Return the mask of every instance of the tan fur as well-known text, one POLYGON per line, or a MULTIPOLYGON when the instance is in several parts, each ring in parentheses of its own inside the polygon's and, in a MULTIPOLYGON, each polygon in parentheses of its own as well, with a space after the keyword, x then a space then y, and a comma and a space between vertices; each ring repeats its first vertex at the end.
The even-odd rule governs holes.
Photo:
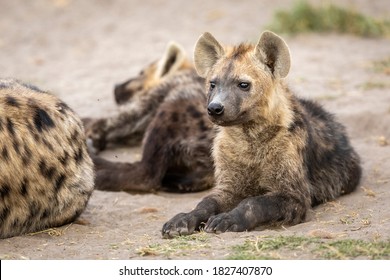
POLYGON ((162 235, 166 237, 192 233, 204 224, 204 230, 208 232, 240 231, 249 230, 264 224, 296 224, 304 221, 308 210, 311 206, 331 200, 354 190, 358 184, 361 176, 360 159, 349 143, 344 127, 335 120, 333 116, 313 102, 299 98, 293 95, 281 80, 288 74, 290 67, 290 52, 284 40, 274 33, 267 31, 262 34, 256 46, 245 44, 234 47, 223 48, 211 34, 206 33, 200 37, 195 48, 195 66, 199 74, 205 78, 208 98, 207 107, 210 119, 220 127, 213 144, 213 152, 216 186, 211 194, 203 199, 193 211, 175 216, 163 226, 162 235))
POLYGON ((54 226, 59 226, 72 221, 84 210, 93 189, 93 173, 92 162, 88 155, 86 148, 84 133, 80 120, 68 106, 56 97, 33 87, 14 80, 0 80, 0 173, 0 238, 8 237, 54 226))

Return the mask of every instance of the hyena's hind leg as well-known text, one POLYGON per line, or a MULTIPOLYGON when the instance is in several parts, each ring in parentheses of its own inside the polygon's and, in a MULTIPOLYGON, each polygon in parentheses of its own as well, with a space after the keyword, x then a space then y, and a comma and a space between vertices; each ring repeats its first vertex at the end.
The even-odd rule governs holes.
MULTIPOLYGON (((170 108, 171 104, 164 104, 148 127, 143 143, 143 151, 141 161, 133 163, 118 163, 108 161, 96 156, 92 157, 95 163, 96 175, 95 188, 99 190, 148 192, 162 189, 166 191, 183 192, 200 191, 211 187, 213 180, 213 166, 210 154, 211 138, 209 124, 204 122, 203 115, 199 114, 199 118, 189 117, 187 111, 184 115, 177 111, 177 105, 173 106, 176 110, 171 113, 166 109, 170 108)), ((185 106, 186 100, 180 103, 185 106)))
POLYGON ((143 157, 141 161, 130 163, 112 162, 101 158, 97 156, 92 156, 95 166, 96 173, 95 188, 96 189, 112 191, 147 192, 152 192, 160 189, 162 180, 166 173, 169 162, 174 160, 171 158, 172 154, 169 146, 165 144, 160 134, 156 134, 146 139, 143 151, 143 157), (153 141, 149 139, 153 137, 153 141))

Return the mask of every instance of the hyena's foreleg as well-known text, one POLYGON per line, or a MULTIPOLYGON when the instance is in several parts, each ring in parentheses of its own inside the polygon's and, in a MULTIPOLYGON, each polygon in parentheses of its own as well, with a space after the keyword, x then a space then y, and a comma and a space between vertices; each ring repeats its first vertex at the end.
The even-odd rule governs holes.
POLYGON ((214 194, 210 195, 205 198, 197 205, 195 209, 188 213, 180 213, 174 217, 163 226, 162 233, 165 238, 170 238, 179 235, 185 235, 194 233, 202 228, 207 232, 220 233, 228 231, 239 232, 253 229, 263 224, 295 224, 304 221, 307 210, 311 204, 302 202, 302 199, 293 196, 277 193, 251 197, 247 198, 242 201, 238 198, 222 196, 214 194), (226 211, 226 203, 230 205, 230 211, 226 211), (236 207, 231 206, 236 204, 236 207))

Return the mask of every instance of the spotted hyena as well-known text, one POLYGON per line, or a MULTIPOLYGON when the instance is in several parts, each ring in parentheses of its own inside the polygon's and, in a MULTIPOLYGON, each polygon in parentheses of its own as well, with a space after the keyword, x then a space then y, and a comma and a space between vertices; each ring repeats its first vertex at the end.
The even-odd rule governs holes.
POLYGON ((51 227, 60 226, 73 221, 81 214, 85 207, 93 190, 94 176, 92 162, 87 152, 83 128, 80 120, 66 104, 54 96, 33 86, 14 80, 0 80, 0 214, 0 238, 5 238, 51 227))
POLYGON ((200 76, 205 77, 208 97, 207 110, 211 121, 220 127, 213 145, 216 186, 212 193, 201 201, 193 211, 176 215, 163 226, 162 233, 165 237, 194 233, 203 223, 205 232, 246 231, 265 224, 288 224, 293 225, 304 221, 307 212, 310 207, 351 192, 357 187, 361 176, 359 157, 350 145, 345 129, 335 118, 316 103, 299 98, 292 94, 281 80, 288 75, 290 64, 290 54, 286 43, 278 36, 271 32, 264 32, 256 45, 244 44, 234 47, 223 48, 211 34, 207 33, 200 37, 195 48, 195 66, 200 76))
POLYGON ((97 156, 92 156, 96 167, 96 178, 95 185, 96 189, 116 191, 135 191, 148 192, 162 189, 168 191, 184 192, 199 191, 210 188, 213 184, 213 165, 210 151, 214 132, 212 125, 204 111, 206 97, 203 91, 204 79, 198 76, 193 66, 188 60, 182 48, 174 43, 170 43, 161 59, 148 66, 137 76, 115 87, 115 99, 120 108, 120 113, 116 116, 111 118, 86 121, 87 134, 95 150, 99 151, 114 144, 134 145, 142 141, 142 158, 139 162, 129 163, 110 162, 97 156))

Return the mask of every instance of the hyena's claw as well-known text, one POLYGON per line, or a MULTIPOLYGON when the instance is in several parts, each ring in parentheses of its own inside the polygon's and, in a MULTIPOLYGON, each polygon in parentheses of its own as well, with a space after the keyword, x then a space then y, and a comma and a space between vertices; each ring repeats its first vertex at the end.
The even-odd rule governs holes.
POLYGON ((247 230, 246 226, 241 222, 240 224, 240 218, 231 214, 232 213, 221 213, 221 214, 214 216, 210 217, 208 221, 205 226, 205 231, 211 233, 222 233, 227 231, 236 232, 241 232, 247 230))
POLYGON ((191 213, 182 213, 175 215, 171 220, 164 224, 162 231, 163 238, 172 238, 178 236, 185 235, 189 235, 193 233, 194 233, 197 224, 197 220, 195 216, 190 214, 191 213))

